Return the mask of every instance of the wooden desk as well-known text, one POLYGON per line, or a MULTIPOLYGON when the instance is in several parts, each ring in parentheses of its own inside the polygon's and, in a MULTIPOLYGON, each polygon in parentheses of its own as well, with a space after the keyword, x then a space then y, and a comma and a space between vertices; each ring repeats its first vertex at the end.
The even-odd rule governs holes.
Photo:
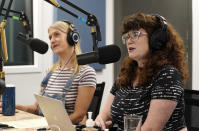
MULTIPOLYGON (((0 114, 0 123, 15 127, 14 129, 9 129, 9 131, 13 130, 22 131, 36 131, 37 128, 43 127, 47 127, 47 123, 44 117, 43 117, 29 113, 23 111, 17 110, 16 111, 16 112, 14 116, 2 116, 4 115, 0 114)), ((7 131, 8 131, 8 129, 4 130, 7 131)))

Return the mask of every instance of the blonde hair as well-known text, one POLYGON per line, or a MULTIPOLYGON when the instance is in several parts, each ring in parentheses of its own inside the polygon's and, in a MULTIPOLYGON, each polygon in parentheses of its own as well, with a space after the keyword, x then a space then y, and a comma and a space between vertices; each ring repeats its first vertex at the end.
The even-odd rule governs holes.
MULTIPOLYGON (((71 60, 73 63, 74 71, 73 69, 73 74, 78 73, 80 70, 80 66, 78 65, 76 55, 81 54, 82 52, 80 47, 80 43, 78 41, 78 43, 74 45, 74 51, 72 55, 71 60)), ((70 24, 66 23, 68 22, 60 21, 58 21, 54 23, 48 28, 48 31, 49 33, 49 29, 53 28, 54 29, 61 30, 59 31, 66 33, 66 35, 69 31, 73 30, 73 29, 70 24)), ((59 68, 61 64, 60 59, 61 58, 59 58, 58 62, 53 65, 49 71, 50 72, 55 70, 59 68)))

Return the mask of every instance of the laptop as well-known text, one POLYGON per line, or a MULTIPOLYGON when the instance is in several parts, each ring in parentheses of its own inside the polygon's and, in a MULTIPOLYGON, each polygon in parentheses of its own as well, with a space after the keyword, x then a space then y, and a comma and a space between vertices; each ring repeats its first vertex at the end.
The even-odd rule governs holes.
POLYGON ((46 119, 48 124, 52 131, 76 131, 75 127, 73 126, 71 121, 62 102, 58 100, 51 98, 43 96, 36 94, 33 95, 35 96, 37 103, 38 101, 39 107, 40 107, 43 114, 46 119))

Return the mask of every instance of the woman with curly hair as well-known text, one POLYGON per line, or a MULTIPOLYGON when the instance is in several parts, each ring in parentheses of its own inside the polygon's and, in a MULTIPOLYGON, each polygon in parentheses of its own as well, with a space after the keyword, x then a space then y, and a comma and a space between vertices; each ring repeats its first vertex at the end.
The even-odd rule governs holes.
POLYGON ((142 116, 142 124, 141 131, 187 131, 184 115, 185 110, 184 95, 184 85, 188 77, 188 73, 187 62, 185 56, 185 49, 183 41, 179 34, 174 29, 166 20, 165 18, 159 15, 152 15, 140 13, 128 16, 124 18, 121 31, 123 43, 127 46, 128 56, 125 58, 121 67, 119 76, 113 86, 111 90, 104 108, 101 111, 95 121, 96 124, 104 129, 111 124, 118 124, 118 130, 123 130, 124 121, 123 116, 130 114, 142 116))

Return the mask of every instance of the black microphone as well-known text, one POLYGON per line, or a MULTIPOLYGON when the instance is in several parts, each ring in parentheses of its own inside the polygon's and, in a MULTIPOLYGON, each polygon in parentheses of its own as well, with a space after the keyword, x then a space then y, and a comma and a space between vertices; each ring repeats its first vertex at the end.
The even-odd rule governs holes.
POLYGON ((48 44, 41 40, 36 38, 27 38, 27 36, 22 33, 19 33, 17 36, 17 40, 18 40, 28 45, 29 45, 32 50, 37 52, 41 54, 45 54, 48 50, 49 46, 48 48, 48 44))
POLYGON ((94 51, 83 54, 77 55, 77 57, 78 65, 82 65, 94 63, 106 64, 117 62, 120 58, 121 56, 121 52, 119 47, 115 45, 110 45, 106 46, 103 46, 98 48, 98 51, 94 51))

